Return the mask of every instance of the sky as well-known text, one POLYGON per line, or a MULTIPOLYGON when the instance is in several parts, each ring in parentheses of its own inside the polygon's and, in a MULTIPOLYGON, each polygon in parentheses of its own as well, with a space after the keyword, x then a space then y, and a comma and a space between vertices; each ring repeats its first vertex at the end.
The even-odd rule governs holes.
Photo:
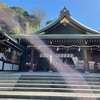
POLYGON ((96 30, 100 30, 100 0, 0 0, 0 2, 2 2, 8 5, 9 6, 17 6, 23 8, 30 13, 32 13, 32 9, 40 7, 44 9, 45 10, 47 15, 47 19, 45 20, 52 20, 58 17, 59 17, 60 12, 64 7, 65 5, 66 7, 69 11, 72 17, 81 23, 91 28, 96 30))

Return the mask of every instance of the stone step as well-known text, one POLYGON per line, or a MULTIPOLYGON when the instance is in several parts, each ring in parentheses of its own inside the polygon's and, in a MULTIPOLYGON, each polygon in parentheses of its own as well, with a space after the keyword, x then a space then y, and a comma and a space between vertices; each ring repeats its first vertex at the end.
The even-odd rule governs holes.
POLYGON ((0 80, 0 83, 17 83, 18 80, 0 80))
POLYGON ((29 86, 29 88, 38 88, 36 87, 43 88, 54 88, 52 89, 57 88, 72 88, 76 89, 74 88, 78 89, 76 88, 81 89, 81 88, 84 89, 82 88, 87 89, 89 87, 92 89, 100 89, 100 85, 85 85, 87 84, 83 85, 79 85, 69 84, 40 84, 42 83, 38 84, 34 84, 20 83, 21 84, 17 83, 16 84, 14 83, 10 84, 12 83, 0 83, 0 89, 2 89, 2 87, 8 88, 9 87, 13 88, 16 87, 22 88, 21 87, 23 88, 23 86, 26 90, 29 86))
MULTIPOLYGON (((100 85, 95 85, 81 84, 53 84, 49 83, 51 84, 47 84, 43 83, 45 84, 37 83, 16 83, 16 86, 18 85, 19 87, 19 85, 22 86, 27 86, 25 87, 30 86, 65 86, 63 87, 68 86, 79 87, 77 86, 83 87, 92 86, 90 87, 95 87, 99 88, 100 86, 100 85)), ((2 85, 7 86, 11 86, 15 85, 15 83, 10 84, 12 83, 0 83, 0 86, 4 86, 2 85)))
POLYGON ((59 79, 71 77, 72 78, 94 78, 92 79, 97 78, 98 78, 99 80, 100 76, 81 76, 73 75, 75 76, 70 75, 66 76, 68 75, 59 76, 51 75, 53 76, 45 75, 47 76, 41 75, 42 76, 38 75, 33 75, 35 74, 31 75, 11 75, 7 74, 9 75, 3 75, 5 76, 0 75, 0 78, 7 78, 5 77, 10 78, 11 77, 12 78, 16 77, 19 78, 17 77, 26 78, 46 78, 47 79, 48 78, 59 79))
POLYGON ((39 85, 34 85, 36 86, 32 85, 28 86, 30 85, 26 86, 28 85, 15 85, 15 87, 25 87, 25 88, 29 87, 33 88, 31 87, 37 87, 42 88, 40 87, 45 88, 72 88, 70 87, 75 88, 82 88, 87 89, 87 87, 90 87, 92 89, 100 89, 100 87, 96 86, 95 87, 89 86, 79 86, 81 85, 77 86, 70 85, 66 86, 53 86, 43 85, 45 86, 39 85))
POLYGON ((100 85, 100 81, 85 81, 87 82, 83 81, 83 83, 82 83, 79 81, 75 81, 71 80, 70 82, 70 80, 66 82, 65 80, 60 81, 56 80, 0 80, 0 83, 28 83, 26 84, 30 83, 39 84, 37 83, 46 84, 69 84, 67 83, 74 84, 80 84, 86 83, 90 85, 100 85))
POLYGON ((43 85, 44 86, 40 85, 31 85, 33 86, 29 85, 31 86, 25 85, 20 85, 22 86, 17 85, 13 84, 15 85, 8 85, 4 86, 6 85, 1 85, 0 90, 5 90, 6 87, 8 89, 10 86, 11 89, 10 90, 14 89, 15 87, 17 90, 17 87, 20 88, 20 91, 22 87, 23 88, 24 87, 27 91, 27 88, 35 88, 36 91, 36 88, 48 88, 46 89, 53 88, 51 89, 59 88, 57 89, 61 88, 63 89, 66 88, 72 88, 76 89, 74 88, 78 89, 76 88, 81 89, 87 89, 89 87, 92 89, 98 89, 99 92, 100 87, 98 86, 84 86, 78 85, 80 86, 74 85, 62 86, 56 85, 58 86, 52 85, 53 86, 43 85), (5 87, 4 89, 1 87, 5 87))
POLYGON ((19 77, 8 77, 10 78, 6 77, 2 77, 1 79, 0 77, 0 80, 19 80, 19 77))
POLYGON ((86 79, 90 78, 91 79, 96 79, 94 78, 99 79, 100 77, 87 77, 89 76, 82 77, 78 76, 80 77, 76 76, 59 76, 61 77, 57 76, 59 77, 55 76, 57 77, 53 76, 34 76, 28 77, 30 76, 26 77, 28 76, 20 76, 20 78, 28 78, 26 79, 31 78, 42 78, 49 79, 47 78, 52 79, 60 79, 67 78, 68 80, 69 77, 73 79, 75 78, 76 80, 76 78, 81 79, 82 78, 86 79))
MULTIPOLYGON (((95 93, 97 94, 91 93, 74 93, 60 92, 28 92, 24 91, 26 92, 21 91, 17 92, 18 91, 0 91, 0 97, 5 98, 3 97, 8 98, 6 97, 11 98, 9 97, 16 98, 14 97, 19 98, 26 98, 30 99, 31 97, 31 99, 35 97, 42 97, 55 98, 55 97, 58 98, 58 97, 61 98, 62 97, 63 98, 89 98, 94 99, 92 98, 96 99, 94 98, 100 98, 100 93, 95 93)), ((62 100, 64 99, 60 99, 58 100, 62 100)), ((67 99, 69 100, 71 99, 67 99)))
MULTIPOLYGON (((46 78, 50 77, 51 78, 58 78, 67 77, 71 77, 74 78, 72 77, 82 78, 80 77, 87 78, 100 78, 100 76, 96 76, 86 75, 88 76, 84 75, 80 76, 76 75, 72 76, 74 75, 67 75, 59 76, 51 75, 53 76, 49 75, 40 75, 42 76, 38 75, 33 75, 35 74, 31 75, 22 75, 19 77, 28 77, 26 78, 31 77, 32 77, 36 78, 34 77, 38 78, 45 77, 46 78)), ((13 77, 13 76, 12 75, 12 77, 13 77)), ((17 77, 18 77, 18 76, 17 75, 17 77)))
POLYGON ((86 74, 88 75, 82 74, 83 78, 81 80, 81 76, 76 74, 74 75, 73 73, 72 75, 70 74, 48 73, 29 73, 31 74, 23 73, 18 73, 14 74, 6 75, 1 74, 3 75, 0 74, 0 100, 1 98, 6 100, 7 97, 7 100, 10 99, 14 100, 18 99, 20 100, 24 99, 35 100, 70 100, 78 100, 77 98, 83 98, 79 100, 83 100, 91 100, 96 98, 96 100, 100 100, 100 75, 98 74, 90 74, 92 75, 86 74), (88 85, 89 83, 89 87, 88 85), (17 75, 18 74, 20 75, 17 75), (61 76, 62 75, 64 76, 61 76))
POLYGON ((27 91, 27 92, 31 91, 34 92, 32 91, 36 92, 34 91, 39 92, 55 92, 53 93, 57 92, 61 92, 64 93, 62 92, 66 93, 64 92, 69 93, 73 93, 73 91, 76 93, 90 93, 91 92, 96 93, 100 93, 100 89, 87 89, 89 88, 84 89, 80 88, 81 89, 77 88, 45 88, 41 87, 43 88, 37 87, 32 88, 34 87, 0 87, 0 91, 17 91, 15 92, 19 91, 17 92, 22 91, 27 91))
POLYGON ((0 74, 0 78, 3 77, 20 77, 22 75, 18 75, 10 74, 0 74))
POLYGON ((26 77, 30 76, 28 77, 33 76, 41 76, 39 77, 43 76, 44 77, 49 76, 53 77, 51 76, 55 77, 53 76, 57 77, 56 76, 58 77, 67 76, 79 76, 88 77, 86 76, 91 77, 100 77, 99 73, 72 73, 74 74, 70 73, 68 73, 64 72, 66 73, 62 72, 63 73, 59 72, 61 73, 57 72, 31 72, 33 73, 25 72, 11 72, 13 73, 9 72, 5 73, 6 72, 0 72, 0 77, 5 76, 13 76, 11 77, 15 76, 19 76, 17 77, 22 76, 28 76, 26 77))
POLYGON ((43 77, 47 78, 45 77, 56 78, 69 77, 73 77, 71 78, 75 77, 80 78, 80 77, 89 78, 100 78, 100 75, 98 73, 97 76, 95 74, 85 75, 84 74, 80 75, 79 76, 75 74, 71 75, 64 74, 62 75, 56 75, 52 73, 52 75, 47 75, 49 74, 43 75, 35 75, 34 73, 31 75, 13 75, 15 74, 8 75, 10 74, 2 75, 0 73, 0 78, 3 77, 41 77, 39 78, 43 77))
MULTIPOLYGON (((56 80, 59 81, 64 81, 62 80, 68 81, 72 81, 70 80, 77 81, 83 81, 81 80, 88 81, 100 81, 100 78, 96 78, 92 79, 94 78, 90 79, 91 78, 84 79, 80 79, 76 78, 75 80, 75 78, 63 79, 53 79, 47 78, 49 79, 41 78, 36 78, 38 79, 34 78, 19 78, 19 80, 33 80, 34 81, 38 80, 42 80, 46 81, 44 80, 56 81, 56 80)), ((11 79, 12 79, 12 78, 11 77, 11 79)), ((17 79, 17 78, 16 77, 16 79, 17 79)))
POLYGON ((82 81, 86 81, 87 83, 90 82, 100 82, 100 79, 97 78, 93 79, 90 78, 86 79, 72 79, 70 78, 65 80, 63 79, 53 79, 49 78, 51 79, 47 78, 49 79, 41 78, 42 79, 38 78, 18 78, 14 77, 16 78, 2 78, 0 79, 0 83, 5 82, 14 82, 12 83, 16 82, 20 83, 18 82, 24 82, 28 83, 31 82, 29 83, 38 82, 51 82, 49 83, 54 82, 60 82, 61 83, 62 82, 63 83, 67 81, 68 82, 73 82, 76 81, 74 82, 82 81))
POLYGON ((69 83, 74 83, 74 82, 78 84, 79 83, 81 82, 86 83, 86 82, 88 83, 92 82, 90 83, 97 83, 95 82, 99 83, 98 82, 100 83, 100 81, 98 80, 89 80, 85 81, 75 80, 19 80, 16 82, 21 83, 66 83, 64 84, 69 83))

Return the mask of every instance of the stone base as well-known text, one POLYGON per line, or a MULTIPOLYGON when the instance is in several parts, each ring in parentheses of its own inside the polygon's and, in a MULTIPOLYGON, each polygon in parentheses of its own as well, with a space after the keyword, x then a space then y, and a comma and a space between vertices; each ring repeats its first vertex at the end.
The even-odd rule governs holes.
POLYGON ((85 71, 84 73, 89 73, 89 71, 85 71))
POLYGON ((54 71, 50 71, 48 72, 52 72, 54 71))
POLYGON ((33 70, 29 70, 29 72, 33 72, 33 70))

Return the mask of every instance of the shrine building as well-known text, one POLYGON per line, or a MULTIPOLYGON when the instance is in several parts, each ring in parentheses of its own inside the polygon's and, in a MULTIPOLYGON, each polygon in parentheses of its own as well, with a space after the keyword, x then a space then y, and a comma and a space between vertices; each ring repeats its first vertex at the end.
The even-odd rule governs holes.
POLYGON ((60 60, 62 64, 58 64, 62 67, 63 62, 65 64, 67 64, 63 67, 68 67, 66 66, 68 65, 74 69, 80 72, 99 72, 100 68, 100 32, 90 28, 82 24, 73 18, 70 14, 68 10, 64 7, 61 11, 58 17, 44 27, 28 35, 24 35, 22 34, 18 36, 14 35, 9 35, 1 30, 0 33, 0 70, 3 71, 50 71, 57 71, 55 67, 54 62, 56 63, 58 62, 54 59, 57 57, 60 60))

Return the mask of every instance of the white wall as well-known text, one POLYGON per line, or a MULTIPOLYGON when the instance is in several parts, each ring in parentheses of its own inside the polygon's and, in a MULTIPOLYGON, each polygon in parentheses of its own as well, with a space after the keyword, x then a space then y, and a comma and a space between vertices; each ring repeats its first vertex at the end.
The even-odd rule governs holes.
POLYGON ((19 70, 19 65, 14 64, 13 66, 13 70, 19 70))
POLYGON ((3 61, 0 61, 0 70, 2 70, 3 61))
POLYGON ((4 70, 12 70, 12 64, 8 63, 4 63, 4 70))

